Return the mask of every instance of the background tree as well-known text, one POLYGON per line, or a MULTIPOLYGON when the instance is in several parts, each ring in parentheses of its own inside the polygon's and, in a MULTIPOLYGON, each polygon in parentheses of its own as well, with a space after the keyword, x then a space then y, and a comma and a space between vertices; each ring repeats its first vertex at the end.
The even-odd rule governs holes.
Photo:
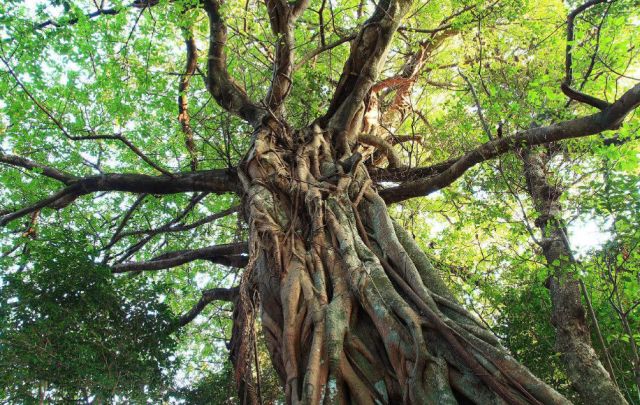
MULTIPOLYGON (((633 85, 638 19, 634 1, 592 1, 567 8, 561 2, 435 2, 383 1, 378 3, 309 1, 234 4, 208 0, 203 2, 43 3, 32 6, 12 2, 2 5, 2 168, 3 282, 8 299, 27 309, 28 300, 5 280, 32 276, 16 263, 37 263, 31 241, 79 244, 45 230, 66 226, 66 233, 83 235, 99 251, 77 267, 97 274, 108 267, 127 288, 115 294, 135 300, 134 287, 164 286, 138 300, 163 301, 179 315, 162 314, 159 324, 190 329, 176 353, 184 362, 176 381, 225 369, 198 365, 198 358, 217 359, 223 342, 229 348, 241 403, 264 401, 258 333, 260 329, 287 402, 561 403, 568 401, 548 383, 573 396, 563 381, 566 364, 541 370, 547 385, 509 355, 491 330, 517 345, 523 299, 533 295, 491 290, 480 273, 462 271, 468 263, 496 268, 490 276, 501 285, 527 280, 539 286, 547 277, 541 267, 522 259, 523 249, 507 250, 526 239, 528 209, 512 182, 523 175, 510 152, 560 141, 574 157, 604 142, 572 139, 600 134, 616 142, 632 138, 638 121, 628 117, 640 103, 640 85, 633 85), (450 205, 463 220, 424 246, 434 217, 445 214, 450 205), (502 227, 499 220, 513 221, 520 211, 524 216, 515 230, 502 227), (208 332, 196 332, 192 321, 202 322, 210 315, 208 332), (499 236, 486 257, 485 235, 499 236), (436 249, 435 263, 450 263, 433 267, 424 251, 436 249), (444 190, 425 202, 407 200, 444 190), (457 256, 468 239, 475 248, 457 256), (499 157, 497 170, 482 163, 499 157), (229 302, 212 309, 210 303, 229 302)), ((82 389, 35 372, 30 386, 18 394, 35 398, 82 397, 89 401, 136 399, 132 390, 113 382, 110 396, 99 383, 103 371, 82 389)), ((610 310, 616 312, 634 358, 623 367, 638 367, 633 323, 637 289, 619 287, 617 275, 638 272, 609 261, 610 310)), ((626 402, 595 357, 597 374, 570 380, 584 403, 626 402)), ((583 155, 572 167, 586 168, 595 182, 602 171, 583 155)), ((51 250, 43 272, 56 274, 59 251, 51 250)), ((183 398, 214 398, 221 393, 189 392, 183 398)), ((172 360, 162 351, 153 354, 165 369, 172 360)), ((544 321, 540 320, 530 331, 544 335, 544 321)), ((82 279, 68 291, 93 283, 82 279)), ((136 310, 119 303, 126 315, 136 310)), ((149 378, 154 389, 169 391, 149 378)), ((542 301, 547 293, 532 289, 542 301)), ((145 364, 143 376, 155 369, 145 364)))

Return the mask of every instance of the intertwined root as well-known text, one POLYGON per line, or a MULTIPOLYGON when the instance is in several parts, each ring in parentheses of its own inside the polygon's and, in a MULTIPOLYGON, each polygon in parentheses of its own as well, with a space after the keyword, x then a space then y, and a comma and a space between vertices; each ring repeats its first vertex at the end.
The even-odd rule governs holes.
POLYGON ((259 293, 264 334, 274 365, 284 385, 288 403, 412 403, 445 404, 463 401, 486 404, 497 403, 563 403, 568 402, 511 358, 488 331, 454 299, 411 237, 390 219, 383 200, 377 195, 358 156, 339 160, 332 156, 324 134, 317 130, 301 137, 295 155, 278 147, 278 134, 264 130, 257 134, 253 152, 248 158, 244 174, 252 242, 252 284, 259 293))

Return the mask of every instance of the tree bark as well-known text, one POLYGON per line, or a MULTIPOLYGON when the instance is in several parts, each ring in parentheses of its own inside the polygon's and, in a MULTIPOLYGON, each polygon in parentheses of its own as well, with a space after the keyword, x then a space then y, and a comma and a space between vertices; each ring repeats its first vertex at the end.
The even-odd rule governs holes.
POLYGON ((552 314, 551 321, 556 331, 555 347, 560 354, 568 377, 583 403, 588 404, 627 404, 626 400, 600 361, 591 344, 590 335, 581 298, 580 281, 576 273, 576 264, 569 246, 566 228, 561 216, 562 208, 559 200, 562 193, 561 188, 552 182, 546 171, 546 164, 549 158, 547 154, 529 148, 521 151, 528 191, 533 200, 535 208, 539 215, 535 225, 541 230, 542 236, 540 244, 551 272, 547 281, 552 303, 552 314))
MULTIPOLYGON (((559 404, 569 402, 514 360, 489 331, 457 302, 412 238, 389 218, 384 200, 378 195, 358 154, 339 158, 336 142, 344 142, 343 135, 315 127, 294 131, 271 120, 255 131, 252 149, 237 170, 243 186, 245 215, 250 225, 250 257, 241 285, 232 345, 233 358, 239 379, 246 382, 250 375, 251 354, 250 333, 253 316, 253 292, 259 296, 262 325, 272 361, 285 389, 287 403, 354 403, 358 404, 397 403, 559 404)), ((251 403, 255 395, 246 395, 243 401, 251 403)))

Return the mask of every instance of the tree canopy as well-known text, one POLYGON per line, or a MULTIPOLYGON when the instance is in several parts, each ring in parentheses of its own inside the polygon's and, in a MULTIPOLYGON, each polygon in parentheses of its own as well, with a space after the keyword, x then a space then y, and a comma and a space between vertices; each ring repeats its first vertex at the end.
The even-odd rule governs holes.
MULTIPOLYGON (((560 314, 554 279, 562 286, 565 271, 579 286, 578 306, 585 307, 586 335, 607 373, 628 404, 640 404, 640 168, 638 139, 640 94, 640 3, 636 0, 374 1, 354 0, 243 1, 193 0, 6 0, 0 6, 0 400, 7 403, 137 403, 167 401, 174 403, 237 403, 236 383, 247 379, 227 359, 230 350, 235 362, 247 349, 231 336, 253 335, 248 374, 264 404, 290 399, 268 339, 260 338, 266 320, 238 323, 239 301, 259 312, 265 296, 244 298, 259 239, 273 230, 255 221, 260 217, 246 185, 260 182, 248 160, 270 154, 259 146, 261 128, 280 127, 299 135, 277 141, 295 148, 310 133, 332 133, 331 149, 342 169, 329 175, 310 157, 306 168, 325 189, 341 189, 341 179, 362 165, 370 177, 367 184, 386 202, 390 216, 414 238, 457 301, 503 344, 515 359, 570 401, 586 403, 562 357, 557 338, 560 314), (554 259, 549 248, 556 236, 566 249, 554 259)), ((364 243, 372 224, 357 224, 364 243)), ((308 156, 328 146, 314 139, 308 156)), ((374 198, 362 190, 353 203, 374 198)), ((268 253, 280 258, 278 243, 268 253)), ((294 220, 285 233, 296 234, 294 220)))

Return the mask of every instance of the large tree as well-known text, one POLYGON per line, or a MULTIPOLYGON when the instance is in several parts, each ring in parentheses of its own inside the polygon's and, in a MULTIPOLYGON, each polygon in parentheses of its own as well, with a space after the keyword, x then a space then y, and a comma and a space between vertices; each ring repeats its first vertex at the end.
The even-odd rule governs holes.
MULTIPOLYGON (((498 2, 381 0, 377 2, 285 1, 246 2, 198 1, 71 2, 66 0, 26 7, 12 1, 2 5, 1 55, 3 103, 1 225, 6 227, 7 256, 30 253, 17 248, 23 239, 37 238, 37 227, 69 221, 71 228, 92 230, 101 245, 101 260, 114 274, 164 270, 201 260, 237 269, 237 286, 205 290, 197 304, 177 321, 186 326, 214 300, 234 302, 230 349, 242 403, 260 402, 255 380, 255 325, 258 318, 271 359, 289 403, 568 403, 564 397, 517 362, 483 323, 461 305, 411 234, 390 217, 387 207, 446 188, 476 166, 509 153, 620 129, 640 102, 640 86, 616 66, 634 66, 632 39, 639 20, 634 1, 593 0, 567 8, 559 2, 547 1, 542 8, 519 1, 498 2), (482 99, 496 97, 491 116, 510 105, 498 74, 546 82, 544 103, 532 98, 528 114, 516 109, 505 114, 497 130, 488 122, 482 99), (200 228, 237 212, 236 231, 199 232, 200 228), (597 51, 600 45, 618 52, 613 63, 597 51), (429 131, 450 135, 446 142, 432 142, 429 131), (589 40, 596 43, 594 52, 579 53, 589 40), (173 233, 192 236, 173 240, 173 233), (610 34, 624 26, 625 34, 610 34)), ((526 152, 527 175, 550 265, 554 320, 567 373, 584 403, 626 402, 591 348, 582 308, 558 218, 558 191, 544 182, 532 152, 526 152)))

